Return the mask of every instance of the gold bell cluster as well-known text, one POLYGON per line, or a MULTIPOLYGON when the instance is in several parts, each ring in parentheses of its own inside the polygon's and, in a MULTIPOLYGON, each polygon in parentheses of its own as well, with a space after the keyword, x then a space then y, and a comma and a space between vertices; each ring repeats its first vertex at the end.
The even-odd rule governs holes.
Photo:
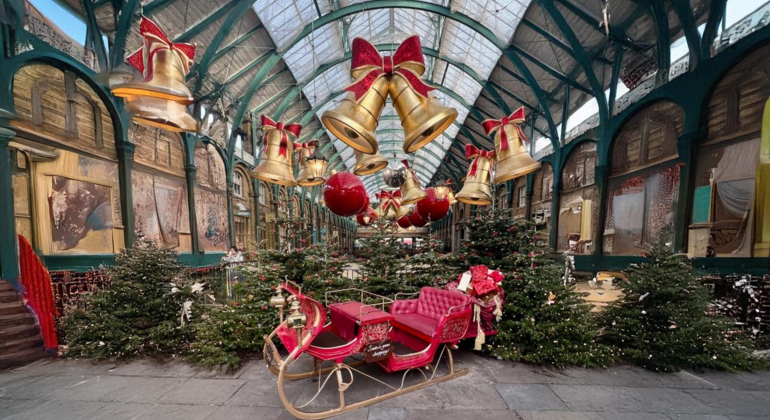
POLYGON ((375 210, 376 216, 390 220, 396 220, 402 217, 410 215, 410 209, 403 203, 401 190, 391 191, 383 190, 375 195, 380 201, 379 207, 375 210))
POLYGON ((341 140, 359 152, 371 155, 379 151, 375 133, 381 113, 389 95, 400 119, 404 132, 403 150, 407 153, 413 153, 433 140, 446 130, 454 121, 458 114, 455 109, 446 107, 427 94, 433 89, 420 78, 426 70, 419 38, 414 35, 404 41, 395 52, 393 56, 381 56, 378 50, 366 40, 359 38, 353 40, 352 51, 351 76, 355 81, 345 89, 349 94, 336 109, 324 112, 321 119, 325 127, 341 140))
POLYGON ((299 186, 310 187, 323 184, 326 180, 326 172, 328 163, 318 148, 318 141, 315 140, 307 143, 295 143, 293 148, 299 152, 299 165, 300 169, 296 181, 299 186))
POLYGON ((492 203, 491 181, 492 177, 492 171, 495 160, 495 152, 491 151, 481 150, 472 145, 466 145, 466 159, 472 159, 468 169, 464 185, 460 191, 455 196, 456 200, 464 203, 478 205, 488 205, 492 203))
POLYGON ((192 44, 172 42, 154 22, 142 16, 140 21, 139 30, 143 42, 142 47, 126 58, 126 62, 141 74, 129 79, 122 79, 111 87, 112 93, 126 101, 126 110, 137 124, 175 132, 196 132, 198 125, 196 121, 187 111, 186 106, 195 101, 185 83, 185 79, 194 61, 195 48, 192 44))
MULTIPOLYGON (((298 183, 293 174, 293 155, 295 148, 294 139, 298 138, 302 128, 300 124, 286 124, 274 121, 266 116, 262 115, 261 120, 263 135, 263 143, 260 152, 260 163, 252 172, 252 177, 271 183, 294 188, 298 183)), ((314 183, 318 181, 318 177, 306 178, 305 175, 316 175, 317 173, 306 172, 300 177, 300 181, 314 183)), ((307 148, 303 145, 297 145, 302 152, 307 148)))
POLYGON ((487 135, 494 134, 495 153, 497 162, 494 183, 499 184, 523 176, 540 168, 541 164, 533 159, 527 151, 525 145, 531 142, 524 135, 520 125, 525 121, 524 107, 520 107, 510 115, 499 120, 489 119, 481 123, 487 135))
POLYGON ((406 181, 400 186, 401 200, 401 204, 405 206, 414 204, 427 197, 427 193, 423 190, 415 173, 409 165, 408 160, 404 159, 402 163, 406 169, 406 181))

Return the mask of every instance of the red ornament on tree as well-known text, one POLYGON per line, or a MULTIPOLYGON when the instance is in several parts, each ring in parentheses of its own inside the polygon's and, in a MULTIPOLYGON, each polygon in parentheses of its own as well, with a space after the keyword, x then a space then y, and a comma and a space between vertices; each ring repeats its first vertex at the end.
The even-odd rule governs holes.
POLYGON ((449 199, 445 198, 440 200, 436 196, 435 188, 432 187, 425 190, 427 197, 417 202, 415 212, 419 214, 421 218, 427 221, 437 221, 445 217, 448 213, 450 206, 449 199))
POLYGON ((407 229, 412 226, 410 222, 410 217, 408 216, 404 216, 400 218, 397 221, 398 226, 404 229, 407 229))
POLYGON ((326 205, 332 213, 341 216, 346 217, 355 215, 366 209, 368 198, 365 188, 361 180, 356 176, 347 172, 338 172, 330 177, 327 181, 324 187, 324 198, 326 205))
POLYGON ((409 217, 409 221, 412 226, 417 227, 424 227, 427 223, 428 221, 421 217, 417 210, 415 209, 411 214, 409 217))

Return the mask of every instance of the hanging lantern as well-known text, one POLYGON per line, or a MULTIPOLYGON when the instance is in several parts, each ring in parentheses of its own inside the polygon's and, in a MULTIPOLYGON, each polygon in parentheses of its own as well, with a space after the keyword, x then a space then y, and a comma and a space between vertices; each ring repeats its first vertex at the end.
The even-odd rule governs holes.
POLYGON ((423 227, 429 222, 423 218, 418 211, 414 210, 409 217, 409 221, 412 226, 415 227, 420 228, 418 227, 423 227))
POLYGON ((434 189, 435 191, 435 195, 437 199, 442 200, 447 199, 450 192, 451 192, 451 187, 448 185, 451 185, 451 179, 446 181, 437 183, 434 189))
POLYGON ((449 193, 448 194, 448 200, 451 206, 457 203, 458 201, 455 196, 454 192, 450 189, 449 193))
POLYGON ((345 217, 356 215, 366 208, 368 201, 368 197, 364 185, 358 177, 348 172, 339 172, 329 177, 324 187, 324 198, 327 206, 331 212, 337 215, 345 217))
POLYGON ((460 192, 457 193, 456 199, 464 203, 478 205, 488 205, 492 203, 491 182, 491 169, 494 162, 495 155, 494 151, 479 150, 474 145, 466 145, 466 159, 473 159, 468 168, 468 172, 463 186, 460 192))
POLYGON ((442 199, 439 199, 436 192, 436 189, 431 187, 425 190, 426 198, 416 203, 416 212, 419 213, 420 217, 431 222, 440 220, 446 216, 450 207, 449 201, 446 196, 442 199))
POLYGON ((406 179, 401 188, 401 204, 406 205, 413 204, 425 198, 427 194, 421 189, 418 178, 409 165, 408 160, 404 159, 402 163, 406 169, 406 179))
POLYGON ((356 219, 359 225, 363 226, 367 226, 378 217, 377 212, 370 207, 367 207, 365 211, 361 212, 357 215, 356 214, 356 219))
POLYGON ((300 169, 296 181, 299 186, 309 187, 323 184, 325 181, 325 173, 327 168, 328 162, 323 154, 317 148, 319 142, 315 140, 308 143, 294 143, 294 149, 299 151, 299 161, 300 169))
POLYGON ((126 58, 126 62, 140 72, 142 76, 129 79, 123 75, 116 78, 110 78, 112 93, 117 97, 126 98, 126 111, 131 114, 134 121, 139 124, 176 132, 197 130, 197 122, 187 112, 185 106, 195 101, 185 83, 185 78, 194 62, 195 48, 192 44, 172 42, 154 22, 142 16, 140 22, 139 31, 144 43, 141 48, 126 58))
POLYGON ((262 114, 261 121, 263 134, 263 146, 260 152, 260 163, 252 172, 252 176, 263 181, 280 185, 292 187, 297 185, 293 175, 293 169, 292 162, 294 145, 289 136, 298 137, 301 130, 302 126, 298 124, 291 124, 285 125, 281 122, 276 122, 262 114))
POLYGON ((524 107, 521 107, 510 115, 499 120, 490 119, 482 121, 482 125, 487 135, 494 133, 495 152, 497 161, 494 183, 499 184, 530 173, 540 168, 541 164, 533 159, 529 154, 525 146, 530 140, 525 137, 520 126, 525 120, 524 107))
POLYGON ((353 173, 360 176, 373 174, 387 167, 388 163, 387 159, 378 152, 372 154, 368 154, 357 151, 355 151, 356 162, 353 173))

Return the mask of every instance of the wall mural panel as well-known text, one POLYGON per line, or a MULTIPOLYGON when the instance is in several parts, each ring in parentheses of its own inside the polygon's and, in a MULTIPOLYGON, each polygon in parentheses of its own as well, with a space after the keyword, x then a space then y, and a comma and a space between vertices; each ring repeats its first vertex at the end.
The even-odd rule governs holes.
POLYGON ((179 251, 190 251, 190 240, 189 211, 187 197, 187 187, 184 180, 149 174, 139 171, 134 171, 132 177, 135 220, 135 226, 137 233, 154 242, 161 248, 175 249, 179 251))
POLYGON ((196 148, 194 157, 197 170, 196 175, 197 187, 195 191, 196 199, 196 211, 197 225, 200 248, 205 251, 214 252, 226 252, 229 246, 228 215, 226 194, 226 176, 224 163, 221 157, 211 144, 204 147, 196 148))
POLYGON ((113 219, 111 189, 110 187, 81 180, 75 180, 60 176, 46 176, 47 192, 49 199, 49 213, 51 228, 52 253, 61 253, 66 252, 95 254, 109 252, 113 250, 113 219))

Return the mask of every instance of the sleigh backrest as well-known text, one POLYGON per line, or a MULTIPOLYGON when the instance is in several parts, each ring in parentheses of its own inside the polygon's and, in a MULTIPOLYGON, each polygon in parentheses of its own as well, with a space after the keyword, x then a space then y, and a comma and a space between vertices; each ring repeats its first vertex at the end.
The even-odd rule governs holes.
POLYGON ((462 307, 470 305, 470 300, 468 296, 453 292, 432 287, 423 287, 420 292, 416 313, 430 318, 435 320, 439 320, 444 316, 448 315, 449 311, 461 311, 462 307))
MULTIPOLYGON (((321 303, 302 293, 300 289, 289 283, 281 284, 282 288, 299 300, 300 304, 300 310, 306 317, 306 323, 301 332, 302 339, 301 346, 297 347, 297 331, 290 327, 286 321, 279 326, 276 332, 282 343, 289 352, 294 355, 295 359, 308 348, 313 339, 320 333, 325 323, 326 317, 326 311, 321 303)), ((286 316, 290 316, 290 311, 286 316)))

